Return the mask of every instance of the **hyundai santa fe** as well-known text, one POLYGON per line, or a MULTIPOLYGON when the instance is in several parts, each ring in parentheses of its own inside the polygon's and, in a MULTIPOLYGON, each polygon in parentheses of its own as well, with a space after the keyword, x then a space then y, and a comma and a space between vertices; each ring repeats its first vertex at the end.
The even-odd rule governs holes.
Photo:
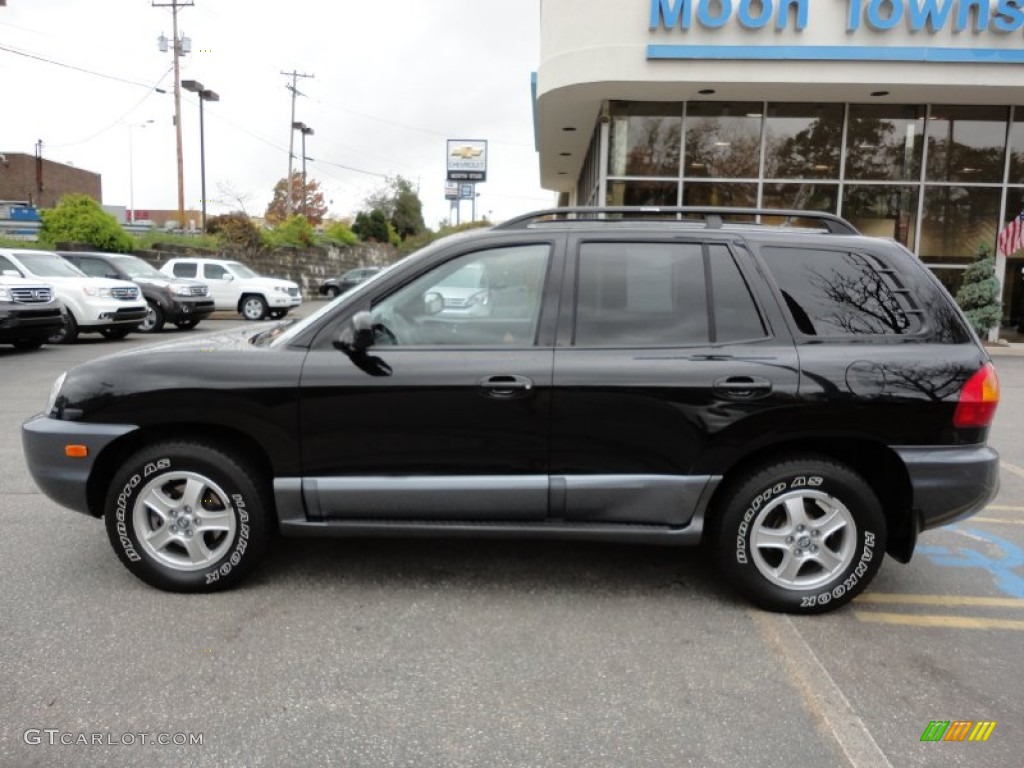
POLYGON ((161 589, 202 592, 234 585, 255 567, 275 531, 294 536, 507 536, 706 546, 727 580, 753 603, 769 610, 814 614, 844 605, 868 585, 886 554, 908 563, 920 533, 980 511, 998 490, 998 456, 986 442, 1000 393, 992 362, 947 291, 915 257, 895 242, 859 235, 849 223, 830 214, 749 209, 605 209, 548 210, 436 242, 302 320, 257 326, 122 353, 80 365, 58 378, 43 412, 22 426, 25 452, 34 480, 57 503, 104 520, 113 549, 132 574, 161 589), (487 297, 487 313, 452 312, 449 287, 468 273, 487 297))

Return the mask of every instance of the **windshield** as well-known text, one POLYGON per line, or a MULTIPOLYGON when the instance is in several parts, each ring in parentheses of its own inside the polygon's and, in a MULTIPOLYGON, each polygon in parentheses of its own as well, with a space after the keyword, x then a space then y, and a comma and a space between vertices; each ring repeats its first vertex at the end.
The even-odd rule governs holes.
POLYGON ((168 276, 160 272, 151 265, 137 257, 125 255, 111 258, 123 272, 132 278, 139 277, 164 280, 168 280, 168 276))
POLYGON ((226 266, 233 273, 238 277, 249 279, 250 278, 259 278, 260 275, 248 267, 238 262, 228 262, 226 266))
POLYGON ((17 254, 17 257, 27 270, 37 277, 82 277, 86 274, 62 258, 54 254, 42 252, 35 253, 21 252, 17 254))

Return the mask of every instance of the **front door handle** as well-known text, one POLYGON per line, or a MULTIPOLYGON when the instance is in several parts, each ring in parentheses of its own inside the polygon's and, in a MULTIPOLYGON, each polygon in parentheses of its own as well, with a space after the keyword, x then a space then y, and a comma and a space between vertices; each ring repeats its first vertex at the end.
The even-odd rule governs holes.
POLYGON ((491 375, 481 379, 478 383, 482 390, 484 395, 495 398, 506 399, 525 396, 533 389, 533 382, 529 377, 518 375, 491 375))
POLYGON ((768 379, 754 376, 732 376, 718 379, 713 384, 714 391, 721 395, 733 399, 755 399, 769 395, 772 390, 772 383, 768 379))

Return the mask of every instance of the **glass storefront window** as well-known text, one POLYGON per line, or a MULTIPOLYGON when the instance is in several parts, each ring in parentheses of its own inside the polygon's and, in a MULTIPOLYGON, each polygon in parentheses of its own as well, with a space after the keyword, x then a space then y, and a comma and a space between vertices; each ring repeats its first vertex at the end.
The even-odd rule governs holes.
POLYGON ((1003 179, 1008 111, 1007 107, 971 106, 932 106, 927 128, 928 155, 927 168, 927 181, 957 181, 971 183, 1001 183, 1003 179))
POLYGON ((811 210, 836 213, 837 207, 839 185, 834 183, 808 182, 806 183, 772 184, 765 184, 763 189, 762 206, 766 208, 775 208, 805 210, 811 210))
POLYGON ((1010 127, 1010 148, 1011 154, 1009 184, 1024 184, 1024 106, 1016 106, 1015 111, 1015 117, 1010 127))
POLYGON ((608 169, 611 176, 678 176, 681 150, 682 103, 613 102, 611 110, 611 126, 610 149, 608 169))
POLYGON ((842 140, 843 104, 769 104, 765 126, 765 179, 789 179, 838 178, 842 140))
POLYGON ((953 267, 931 267, 932 271, 952 296, 956 295, 962 285, 965 269, 953 267))
POLYGON ((666 206, 673 207, 678 205, 678 192, 679 186, 677 182, 641 181, 609 181, 608 185, 606 206, 666 206))
POLYGON ((924 127, 924 108, 917 106, 883 105, 850 105, 847 137, 846 179, 854 180, 870 180, 919 181, 923 145, 922 138, 924 127))
POLYGON ((683 204, 687 206, 755 207, 757 202, 757 183, 693 182, 685 182, 683 189, 683 204))
POLYGON ((937 260, 948 262, 968 263, 976 258, 982 246, 993 252, 998 226, 1001 190, 997 188, 954 186, 926 187, 923 218, 922 237, 919 253, 923 260, 937 260))
POLYGON ((841 215, 865 235, 893 238, 910 249, 914 250, 919 187, 898 185, 846 185, 844 189, 841 215))
POLYGON ((689 177, 728 178, 757 178, 759 174, 761 128, 763 105, 759 103, 737 103, 698 102, 687 105, 685 174, 689 177))

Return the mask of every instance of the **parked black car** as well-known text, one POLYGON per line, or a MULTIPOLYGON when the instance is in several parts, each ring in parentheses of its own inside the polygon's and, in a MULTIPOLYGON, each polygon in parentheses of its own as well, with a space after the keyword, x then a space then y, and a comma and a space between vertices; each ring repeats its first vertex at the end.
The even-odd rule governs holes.
POLYGON ((62 307, 52 288, 46 283, 23 279, 11 270, 9 274, 0 260, 0 344, 10 344, 20 350, 39 349, 51 335, 60 331, 64 325, 62 307))
POLYGON ((984 507, 998 489, 998 456, 986 443, 999 395, 995 368, 951 297, 911 253, 892 241, 859 236, 848 222, 827 214, 756 210, 608 208, 542 212, 436 242, 307 318, 261 330, 248 328, 104 358, 78 366, 57 381, 43 413, 23 425, 25 455, 38 486, 62 505, 103 518, 119 559, 138 577, 165 590, 206 591, 233 585, 252 569, 276 528, 286 535, 382 536, 393 535, 549 537, 659 544, 708 544, 725 576, 755 604, 774 610, 814 614, 845 604, 869 584, 886 552, 907 563, 920 531, 963 519, 984 507), (470 264, 486 276, 488 313, 452 316, 437 288, 470 264))
POLYGON ((147 315, 138 327, 138 331, 150 333, 159 332, 168 321, 182 329, 191 329, 214 311, 214 300, 210 297, 208 286, 201 281, 167 276, 145 261, 133 255, 61 251, 60 255, 90 276, 113 278, 132 281, 139 285, 147 304, 147 315))
POLYGON ((350 290, 357 285, 381 271, 381 267, 365 267, 349 270, 340 277, 326 279, 319 287, 319 294, 333 298, 350 290))

